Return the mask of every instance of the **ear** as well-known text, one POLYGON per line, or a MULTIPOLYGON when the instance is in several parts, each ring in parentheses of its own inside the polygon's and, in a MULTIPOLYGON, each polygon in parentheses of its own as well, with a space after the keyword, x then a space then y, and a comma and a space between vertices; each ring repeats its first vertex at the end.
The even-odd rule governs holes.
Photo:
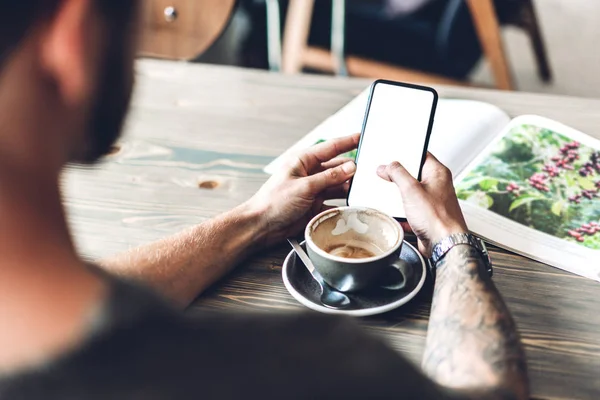
POLYGON ((94 9, 93 0, 62 0, 58 9, 49 21, 41 40, 41 59, 42 67, 55 83, 59 94, 68 105, 76 105, 86 101, 93 95, 94 85, 98 72, 101 46, 100 25, 94 9))

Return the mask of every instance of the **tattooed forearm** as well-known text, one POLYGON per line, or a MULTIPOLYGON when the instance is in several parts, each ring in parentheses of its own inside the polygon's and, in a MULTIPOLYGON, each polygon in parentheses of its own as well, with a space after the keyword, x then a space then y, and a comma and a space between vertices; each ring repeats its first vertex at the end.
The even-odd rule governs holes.
POLYGON ((469 397, 483 399, 526 399, 528 395, 528 384, 525 357, 515 325, 500 295, 486 272, 482 261, 476 250, 469 246, 461 245, 452 249, 440 262, 438 268, 423 365, 425 372, 439 384, 451 390, 469 397))

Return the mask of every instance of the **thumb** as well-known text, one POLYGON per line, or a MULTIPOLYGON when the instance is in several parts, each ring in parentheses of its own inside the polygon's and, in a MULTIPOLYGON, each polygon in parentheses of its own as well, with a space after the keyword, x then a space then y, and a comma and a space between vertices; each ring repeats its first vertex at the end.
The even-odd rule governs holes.
POLYGON ((420 183, 398 162, 394 162, 386 166, 380 166, 377 171, 378 175, 383 179, 388 181, 393 182, 398 186, 402 194, 410 190, 416 190, 417 188, 421 189, 420 183))
POLYGON ((329 188, 342 184, 351 178, 354 174, 356 170, 356 166, 353 161, 349 161, 341 165, 318 173, 311 176, 307 177, 312 193, 316 194, 320 193, 329 188))

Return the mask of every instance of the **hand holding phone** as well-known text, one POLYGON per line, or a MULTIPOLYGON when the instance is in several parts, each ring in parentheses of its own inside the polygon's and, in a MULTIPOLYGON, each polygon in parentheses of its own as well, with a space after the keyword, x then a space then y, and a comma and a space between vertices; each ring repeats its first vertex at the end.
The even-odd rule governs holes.
POLYGON ((422 172, 423 184, 418 183, 400 164, 394 163, 380 167, 377 172, 382 179, 396 184, 403 197, 406 214, 412 230, 419 239, 419 249, 423 255, 430 257, 433 245, 442 239, 452 234, 469 232, 454 189, 452 174, 449 169, 436 159, 432 154, 428 154, 422 172))
POLYGON ((382 80, 378 80, 372 85, 362 130, 356 162, 357 168, 356 173, 352 181, 347 201, 349 206, 367 207, 374 208, 401 220, 407 220, 400 192, 395 184, 381 179, 377 174, 377 168, 381 165, 399 161, 413 177, 420 180, 434 119, 438 96, 434 89, 427 87, 382 80))

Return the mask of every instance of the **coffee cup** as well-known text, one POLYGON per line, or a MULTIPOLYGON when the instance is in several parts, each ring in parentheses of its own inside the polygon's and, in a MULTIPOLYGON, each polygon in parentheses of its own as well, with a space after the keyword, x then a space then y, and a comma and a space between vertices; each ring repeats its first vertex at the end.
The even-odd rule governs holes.
POLYGON ((412 269, 398 258, 403 243, 404 233, 399 223, 388 215, 374 209, 354 207, 341 207, 322 212, 311 220, 305 230, 307 253, 317 271, 330 286, 342 292, 358 291, 378 286, 394 290, 401 289, 406 286, 412 276, 412 269))

